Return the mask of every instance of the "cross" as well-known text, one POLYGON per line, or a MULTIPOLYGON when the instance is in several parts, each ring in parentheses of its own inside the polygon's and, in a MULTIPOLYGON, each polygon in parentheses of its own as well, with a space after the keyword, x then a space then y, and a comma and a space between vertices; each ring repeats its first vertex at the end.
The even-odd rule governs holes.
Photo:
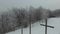
POLYGON ((41 26, 45 26, 45 30, 45 34, 47 34, 47 27, 53 28, 55 27, 47 25, 47 19, 45 19, 45 25, 44 24, 40 24, 41 26))

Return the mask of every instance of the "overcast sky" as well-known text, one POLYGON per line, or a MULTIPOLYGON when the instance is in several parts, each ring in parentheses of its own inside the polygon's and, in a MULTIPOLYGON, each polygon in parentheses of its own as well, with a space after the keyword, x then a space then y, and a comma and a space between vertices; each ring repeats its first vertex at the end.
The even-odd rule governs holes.
POLYGON ((60 0, 0 0, 0 10, 5 10, 9 8, 9 9, 13 7, 18 7, 19 8, 23 7, 23 8, 31 6, 38 8, 36 7, 42 6, 42 7, 54 10, 55 9, 60 9, 60 0))

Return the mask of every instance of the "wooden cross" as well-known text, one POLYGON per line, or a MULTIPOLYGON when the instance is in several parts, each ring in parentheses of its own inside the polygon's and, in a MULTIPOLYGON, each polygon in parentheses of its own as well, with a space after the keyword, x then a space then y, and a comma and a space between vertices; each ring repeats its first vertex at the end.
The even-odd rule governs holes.
POLYGON ((47 19, 45 19, 45 25, 44 24, 40 24, 41 26, 45 26, 45 30, 45 34, 47 34, 47 27, 53 28, 55 27, 47 25, 47 19))

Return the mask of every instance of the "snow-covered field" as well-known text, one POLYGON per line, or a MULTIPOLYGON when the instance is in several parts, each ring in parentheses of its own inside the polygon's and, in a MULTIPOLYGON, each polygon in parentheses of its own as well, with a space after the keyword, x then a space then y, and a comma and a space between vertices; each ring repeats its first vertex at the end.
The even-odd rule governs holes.
MULTIPOLYGON (((48 19, 48 25, 54 26, 54 28, 53 29, 48 27, 48 34, 60 34, 60 18, 52 18, 48 19)), ((44 30, 45 27, 40 25, 38 21, 37 23, 33 24, 32 27, 32 34, 44 34, 45 32, 45 28, 44 30)), ((12 32, 6 33, 9 34, 21 34, 21 30, 19 29, 17 30, 12 32)), ((29 28, 24 28, 24 34, 29 34, 29 28)))

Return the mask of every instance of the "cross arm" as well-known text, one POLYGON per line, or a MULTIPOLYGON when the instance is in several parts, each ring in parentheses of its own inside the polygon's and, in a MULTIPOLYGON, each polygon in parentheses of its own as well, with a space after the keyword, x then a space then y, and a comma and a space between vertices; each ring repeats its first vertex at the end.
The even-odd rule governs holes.
MULTIPOLYGON (((50 26, 48 24, 47 27, 54 28, 54 26, 50 26)), ((47 26, 43 24, 39 24, 42 26, 47 26)))

